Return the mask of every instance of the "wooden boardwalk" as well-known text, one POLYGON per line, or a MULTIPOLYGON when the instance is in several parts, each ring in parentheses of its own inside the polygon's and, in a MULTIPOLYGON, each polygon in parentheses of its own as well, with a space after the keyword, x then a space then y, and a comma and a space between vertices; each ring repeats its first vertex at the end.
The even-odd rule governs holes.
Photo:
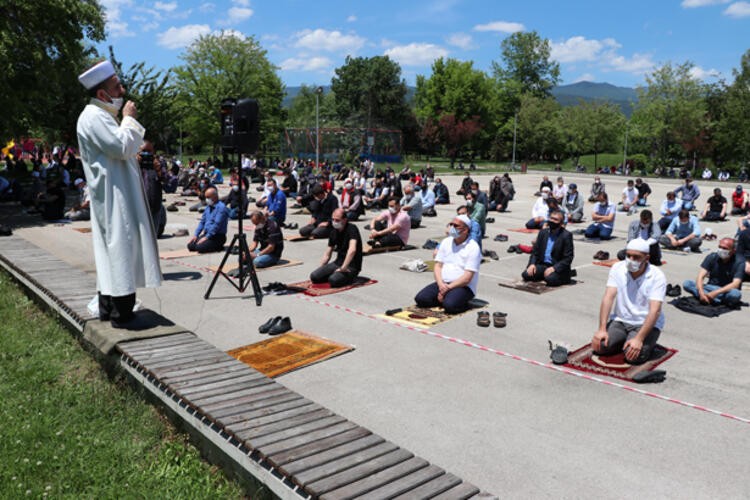
MULTIPOLYGON (((121 365, 180 416, 204 434, 230 457, 241 455, 240 465, 267 484, 279 497, 336 499, 351 498, 415 498, 460 499, 493 497, 440 468, 291 390, 233 358, 191 333, 187 332, 162 337, 124 342, 117 345, 121 365)), ((94 278, 18 237, 0 238, 0 264, 25 286, 61 315, 73 327, 82 332, 88 315, 86 308, 96 289, 94 278)))

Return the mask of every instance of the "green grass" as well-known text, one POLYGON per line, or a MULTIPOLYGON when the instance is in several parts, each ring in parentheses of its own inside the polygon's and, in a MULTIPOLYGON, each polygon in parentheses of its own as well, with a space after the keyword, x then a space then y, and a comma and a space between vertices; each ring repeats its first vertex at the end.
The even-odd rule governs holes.
MULTIPOLYGON (((0 273, 0 317, 4 318, 0 333, 0 454, 0 498, 43 497, 70 498, 240 498, 245 494, 239 485, 228 480, 221 471, 201 460, 199 452, 178 433, 158 411, 138 397, 124 381, 114 382, 106 377, 102 369, 79 345, 64 328, 27 298, 5 273, 0 273)), ((265 493, 257 490, 252 496, 265 493)))

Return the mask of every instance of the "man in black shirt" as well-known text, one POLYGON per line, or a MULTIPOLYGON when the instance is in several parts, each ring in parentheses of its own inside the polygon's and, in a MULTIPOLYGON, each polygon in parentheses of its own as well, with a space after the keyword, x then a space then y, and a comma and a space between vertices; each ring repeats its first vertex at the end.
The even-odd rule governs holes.
POLYGON ((362 264, 363 248, 359 229, 353 224, 349 223, 343 209, 337 207, 332 216, 332 230, 329 237, 328 245, 318 268, 310 274, 310 280, 314 283, 323 283, 328 282, 334 288, 345 286, 351 284, 359 274, 362 264), (334 250, 338 253, 334 262, 329 262, 334 250))
POLYGON ((738 306, 741 300, 741 285, 745 270, 743 263, 734 257, 735 249, 734 239, 724 238, 719 241, 719 250, 708 255, 703 261, 696 281, 688 280, 683 283, 683 289, 692 294, 705 304, 722 304, 732 307, 738 306), (708 283, 702 283, 708 277, 708 283))
POLYGON ((338 200, 331 192, 326 192, 320 184, 317 184, 313 187, 312 194, 316 203, 311 203, 310 208, 312 212, 312 216, 310 222, 299 229, 301 235, 308 238, 311 237, 316 239, 329 238, 332 229, 331 222, 332 212, 338 207, 338 200))
POLYGON ((635 186, 638 191, 638 195, 637 206, 647 206, 647 199, 650 195, 652 191, 649 185, 640 178, 635 179, 635 186))
POLYGON ((704 210, 701 214, 701 219, 705 221, 724 221, 727 211, 727 199, 723 197, 719 188, 714 188, 714 195, 708 199, 704 210))
POLYGON ((251 215, 250 219, 255 226, 253 241, 249 248, 253 263, 256 268, 261 268, 273 266, 280 260, 284 246, 283 234, 277 222, 273 219, 267 217, 262 211, 254 211, 251 215))

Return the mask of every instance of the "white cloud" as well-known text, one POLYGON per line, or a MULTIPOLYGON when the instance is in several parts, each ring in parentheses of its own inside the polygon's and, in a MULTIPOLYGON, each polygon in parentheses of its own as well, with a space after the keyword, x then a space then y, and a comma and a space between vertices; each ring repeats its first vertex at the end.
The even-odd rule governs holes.
POLYGON ((231 7, 228 11, 228 15, 227 24, 235 24, 243 21, 249 18, 253 15, 254 11, 252 9, 245 7, 231 7))
POLYGON ((216 30, 211 33, 215 36, 230 37, 234 37, 243 40, 246 38, 245 34, 239 31, 231 29, 226 30, 216 30))
POLYGON ((216 6, 212 3, 211 2, 207 2, 202 4, 199 6, 199 11, 203 13, 207 13, 212 12, 214 11, 216 6))
POLYGON ((357 16, 355 15, 349 15, 346 20, 348 22, 356 22, 357 20, 357 16))
POLYGON ((211 28, 207 25, 204 24, 200 25, 187 25, 180 27, 171 27, 157 36, 157 44, 168 49, 177 49, 187 47, 195 40, 201 36, 211 33, 211 28))
POLYGON ((607 59, 605 63, 609 68, 610 70, 631 73, 641 75, 651 71, 656 65, 649 54, 642 54, 636 53, 630 58, 624 56, 612 54, 612 57, 607 59))
POLYGON ((501 21, 488 22, 490 23, 476 25, 473 29, 476 31, 485 32, 494 32, 513 33, 525 30, 525 26, 521 23, 501 21))
POLYGON ((723 11, 724 15, 735 18, 739 18, 750 17, 750 2, 744 1, 739 1, 732 4, 723 11))
POLYGON ((121 7, 128 7, 132 5, 132 0, 101 0, 100 3, 104 10, 106 22, 106 26, 109 33, 113 38, 134 36, 136 34, 128 28, 128 23, 121 18, 121 7))
POLYGON ((141 29, 143 32, 147 32, 152 31, 158 28, 159 27, 159 23, 154 21, 155 22, 147 22, 141 25, 141 29))
POLYGON ((333 52, 338 51, 346 51, 349 53, 354 53, 363 46, 366 40, 356 35, 346 35, 338 31, 330 31, 322 29, 313 30, 307 29, 296 33, 297 40, 295 43, 295 47, 318 51, 320 50, 333 52))
POLYGON ((593 74, 589 73, 584 73, 574 80, 574 83, 583 82, 591 82, 595 81, 595 77, 593 74))
POLYGON ((250 3, 249 0, 233 0, 233 2, 237 5, 244 7, 249 7, 250 3))
POLYGON ((462 49, 467 50, 473 48, 473 41, 472 36, 464 33, 454 33, 447 38, 446 42, 450 45, 458 47, 462 49))
POLYGON ((411 66, 428 66, 432 64, 436 58, 444 57, 448 55, 448 51, 445 49, 436 45, 427 43, 411 43, 411 44, 393 47, 385 51, 385 55, 398 62, 402 65, 411 66))
POLYGON ((681 4, 682 8, 693 8, 702 7, 719 4, 724 4, 729 3, 730 0, 683 0, 681 4))
POLYGON ((587 39, 582 36, 575 36, 559 43, 552 43, 551 52, 551 58, 559 62, 566 63, 580 61, 595 61, 601 57, 603 51, 608 50, 615 50, 621 47, 613 38, 607 38, 603 40, 587 39))
POLYGON ((176 1, 170 2, 164 2, 158 1, 154 4, 154 8, 158 10, 161 10, 166 12, 170 12, 174 11, 177 7, 177 3, 176 1))
POLYGON ((280 69, 288 71, 318 71, 325 70, 331 67, 332 61, 325 57, 312 57, 310 58, 290 58, 285 60, 280 63, 280 69))
POLYGON ((690 71, 690 76, 697 80, 704 81, 708 79, 715 79, 721 76, 721 73, 717 70, 712 68, 707 70, 699 66, 693 66, 690 71))

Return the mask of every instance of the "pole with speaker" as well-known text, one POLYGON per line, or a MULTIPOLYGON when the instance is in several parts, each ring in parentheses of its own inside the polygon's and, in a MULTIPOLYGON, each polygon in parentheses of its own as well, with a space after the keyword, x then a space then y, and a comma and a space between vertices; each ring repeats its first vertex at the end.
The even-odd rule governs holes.
MULTIPOLYGON (((239 99, 227 98, 222 101, 220 107, 221 143, 224 159, 230 158, 231 165, 235 165, 239 154, 255 154, 259 143, 259 108, 257 100, 246 98, 239 99)), ((248 285, 252 285, 254 295, 257 307, 262 304, 263 292, 261 288, 249 249, 243 225, 245 205, 241 202, 238 214, 238 229, 226 251, 208 289, 203 298, 208 299, 219 276, 223 276, 231 285, 241 293, 247 289, 248 285), (224 266, 231 256, 236 254, 238 259, 238 275, 235 281, 224 272, 224 266)), ((247 191, 243 196, 247 197, 247 191)))

